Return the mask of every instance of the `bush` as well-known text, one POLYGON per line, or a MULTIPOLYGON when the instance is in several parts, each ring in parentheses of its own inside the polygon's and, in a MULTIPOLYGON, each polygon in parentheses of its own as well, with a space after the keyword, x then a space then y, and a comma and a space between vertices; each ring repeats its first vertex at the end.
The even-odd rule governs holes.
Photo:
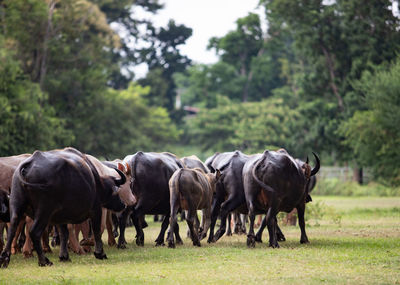
POLYGON ((361 185, 356 182, 352 181, 342 181, 336 178, 327 179, 319 180, 312 194, 317 195, 325 195, 348 196, 381 196, 379 197, 388 196, 400 196, 400 187, 389 187, 373 182, 371 182, 366 185, 361 185))

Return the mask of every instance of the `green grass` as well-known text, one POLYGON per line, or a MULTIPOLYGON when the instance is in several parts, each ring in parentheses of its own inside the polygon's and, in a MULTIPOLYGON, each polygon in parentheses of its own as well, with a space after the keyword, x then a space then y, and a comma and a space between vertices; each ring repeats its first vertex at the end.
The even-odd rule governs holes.
MULTIPOLYGON (((71 254, 72 263, 58 263, 58 248, 51 254, 46 255, 55 263, 52 267, 40 268, 37 264, 37 259, 24 259, 21 255, 13 256, 8 269, 0 270, 0 284, 28 283, 67 284, 95 283, 196 284, 257 284, 261 283, 298 284, 344 283, 359 284, 400 284, 400 198, 336 197, 313 197, 314 202, 333 210, 325 213, 319 221, 319 226, 314 226, 315 222, 310 218, 306 229, 311 243, 307 245, 299 244, 300 232, 298 227, 281 227, 287 238, 287 242, 280 242, 281 249, 272 249, 267 246, 267 232, 263 234, 264 243, 256 245, 254 249, 247 249, 245 236, 224 237, 215 244, 208 244, 202 240, 202 248, 194 248, 188 239, 184 237, 184 245, 173 249, 162 247, 155 247, 153 242, 158 233, 160 224, 151 222, 149 228, 145 228, 145 247, 137 247, 134 243, 134 230, 130 227, 127 233, 128 247, 125 251, 104 246, 109 260, 96 260, 92 254, 81 256, 71 254), (340 224, 331 219, 332 212, 342 218, 340 224)), ((186 237, 186 224, 180 223, 182 236, 186 237)))

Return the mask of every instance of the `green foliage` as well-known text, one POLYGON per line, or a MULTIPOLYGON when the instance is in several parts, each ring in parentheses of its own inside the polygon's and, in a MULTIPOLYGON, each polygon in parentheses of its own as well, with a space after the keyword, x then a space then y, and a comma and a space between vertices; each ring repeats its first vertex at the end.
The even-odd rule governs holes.
POLYGON ((240 102, 242 98, 243 85, 245 84, 245 78, 242 76, 238 76, 233 65, 220 61, 212 65, 206 65, 200 64, 189 67, 185 73, 176 73, 174 76, 175 83, 180 94, 182 103, 184 105, 203 107, 210 108, 215 108, 217 105, 218 96, 225 96, 235 102, 240 102))
POLYGON ((73 127, 83 133, 78 133, 75 144, 80 146, 80 150, 97 155, 105 155, 109 158, 122 158, 128 154, 134 153, 139 150, 148 151, 163 151, 166 144, 177 142, 180 133, 170 119, 165 108, 157 107, 148 107, 142 97, 149 92, 149 88, 144 88, 139 85, 131 84, 128 89, 119 91, 111 89, 97 95, 95 100, 89 100, 80 110, 82 116, 86 116, 89 120, 79 121, 80 125, 73 127))
POLYGON ((400 167, 398 162, 400 158, 400 121, 398 114, 400 114, 400 83, 398 79, 400 75, 400 60, 397 60, 389 69, 385 70, 381 68, 377 68, 375 73, 366 72, 360 81, 354 84, 355 90, 365 96, 364 103, 365 111, 358 111, 344 124, 340 127, 340 133, 346 137, 344 143, 353 149, 362 166, 372 166, 376 178, 385 183, 400 186, 400 167))
POLYGON ((341 225, 342 216, 334 207, 326 205, 327 204, 322 201, 318 200, 319 201, 313 201, 312 203, 308 203, 306 206, 306 210, 305 219, 307 223, 307 225, 320 226, 321 221, 326 217, 326 219, 333 221, 332 222, 340 227, 341 225))
POLYGON ((367 196, 385 197, 396 196, 400 196, 400 188, 388 187, 381 184, 376 183, 372 182, 366 185, 361 185, 354 181, 342 181, 338 179, 334 178, 328 179, 320 179, 312 193, 313 195, 352 196, 358 196, 356 197, 367 196))
POLYGON ((192 35, 192 29, 182 25, 177 25, 174 20, 170 20, 166 28, 152 29, 149 38, 151 45, 149 48, 143 48, 140 52, 142 60, 147 63, 150 71, 144 79, 139 80, 139 83, 143 85, 152 84, 151 97, 155 98, 152 103, 157 106, 161 106, 166 108, 170 111, 173 110, 175 101, 175 84, 173 78, 173 73, 178 72, 183 72, 191 63, 190 59, 180 53, 179 46, 185 43, 188 38, 192 35), (157 94, 158 91, 162 91, 162 94, 157 94), (162 100, 157 100, 158 97, 162 100))
POLYGON ((233 103, 221 105, 213 109, 204 109, 194 118, 188 118, 189 130, 189 135, 193 138, 192 143, 204 146, 204 149, 211 149, 215 151, 223 151, 235 149, 239 149, 247 153, 252 153, 261 152, 269 147, 275 148, 284 147, 291 151, 295 146, 295 142, 291 141, 292 134, 299 116, 298 112, 289 108, 279 99, 271 99, 260 102, 254 103, 233 103))
POLYGON ((2 63, 0 69, 0 156, 8 156, 28 152, 30 153, 37 149, 43 150, 57 147, 68 144, 72 141, 73 137, 71 132, 64 130, 65 124, 64 120, 57 118, 54 110, 48 103, 48 98, 47 94, 41 91, 38 84, 33 83, 27 78, 23 74, 19 63, 13 59, 13 54, 5 48, 6 41, 0 35, 0 60, 2 63))

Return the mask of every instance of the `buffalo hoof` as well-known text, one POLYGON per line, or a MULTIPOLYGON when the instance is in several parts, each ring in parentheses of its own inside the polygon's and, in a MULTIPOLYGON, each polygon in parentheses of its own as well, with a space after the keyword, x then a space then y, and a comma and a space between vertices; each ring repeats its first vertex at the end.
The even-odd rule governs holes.
POLYGON ((120 243, 122 244, 118 244, 117 247, 119 249, 126 249, 126 244, 124 243, 120 243))
POLYGON ((225 231, 218 230, 215 234, 213 239, 215 243, 217 241, 224 235, 225 231))
POLYGON ((59 256, 59 261, 62 262, 71 262, 71 260, 68 255, 66 256, 59 256))
POLYGON ((114 230, 113 233, 114 238, 117 238, 119 235, 118 231, 116 230, 114 230))
POLYGON ((46 257, 44 257, 44 259, 38 262, 39 266, 43 267, 46 266, 51 266, 54 264, 46 257))
POLYGON ((24 258, 29 258, 33 257, 33 255, 32 251, 23 251, 23 254, 24 258))
POLYGON ((199 241, 193 241, 193 246, 201 247, 201 245, 199 241))
POLYGON ((168 248, 175 248, 175 243, 173 242, 168 242, 168 248))
POLYGON ((286 239, 285 236, 281 235, 283 236, 278 235, 277 237, 277 241, 283 242, 287 240, 286 239))
POLYGON ((251 235, 248 235, 247 238, 247 246, 250 248, 254 248, 255 246, 255 236, 251 235))
POLYGON ((104 260, 102 259, 107 259, 107 256, 106 255, 103 251, 99 253, 94 252, 94 256, 98 259, 104 260))
POLYGON ((46 253, 52 253, 52 251, 50 247, 43 247, 43 252, 46 253))
POLYGON ((261 235, 256 235, 255 237, 255 241, 259 243, 262 243, 262 240, 261 235))
POLYGON ((200 239, 198 240, 203 240, 207 235, 208 234, 202 232, 200 233, 198 238, 200 239))
POLYGON ((279 244, 277 242, 275 243, 271 243, 270 242, 269 247, 274 248, 280 248, 279 244))
POLYGON ((165 246, 165 243, 162 241, 156 241, 155 247, 156 245, 156 247, 161 246, 165 246))
POLYGON ((180 239, 178 240, 177 238, 176 243, 178 245, 183 245, 183 241, 180 239))
POLYGON ((94 246, 94 239, 85 239, 87 238, 83 239, 80 241, 80 245, 83 246, 94 246))
POLYGON ((5 252, 3 252, 0 256, 0 268, 7 268, 10 261, 10 254, 5 252))
POLYGON ((305 240, 300 240, 301 245, 302 244, 306 244, 310 243, 308 239, 303 239, 305 240))
POLYGON ((139 246, 144 246, 144 237, 137 237, 136 240, 136 244, 139 246))

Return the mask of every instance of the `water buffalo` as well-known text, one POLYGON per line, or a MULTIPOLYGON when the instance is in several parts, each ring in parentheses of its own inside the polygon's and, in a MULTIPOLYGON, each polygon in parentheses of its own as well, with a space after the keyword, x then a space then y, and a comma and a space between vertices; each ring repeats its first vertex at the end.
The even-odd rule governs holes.
MULTIPOLYGON (((311 202, 312 200, 310 193, 314 188, 316 184, 316 176, 314 175, 315 176, 311 176, 309 181, 307 184, 307 192, 306 203, 311 202)), ((267 225, 267 222, 265 214, 264 217, 261 222, 260 227, 256 234, 256 238, 255 236, 257 242, 262 242, 262 235, 263 231, 267 225)), ((286 223, 290 223, 291 225, 295 225, 296 223, 296 218, 297 210, 295 207, 287 216, 284 221, 286 221, 286 223)), ((278 241, 284 241, 286 240, 284 235, 278 225, 277 226, 277 237, 278 241)), ((306 163, 308 164, 308 160, 307 162, 305 162, 299 159, 295 159, 295 160, 299 167, 303 168, 306 163)))
MULTIPOLYGON (((180 168, 184 168, 183 164, 175 155, 166 152, 162 153, 146 152, 139 151, 136 154, 128 156, 123 160, 129 164, 132 179, 131 184, 131 188, 134 194, 137 199, 137 203, 133 212, 133 221, 137 233, 136 240, 136 244, 140 246, 144 246, 144 240, 143 223, 145 214, 157 215, 158 214, 164 215, 164 219, 161 226, 161 230, 156 240, 156 246, 164 245, 164 240, 165 232, 168 226, 170 214, 170 198, 168 182, 175 171, 180 168)), ((175 232, 177 243, 182 243, 179 233, 179 228, 177 227, 175 232)))
POLYGON ((242 173, 243 166, 251 156, 246 155, 239 151, 234 152, 216 153, 210 158, 206 160, 206 164, 211 170, 215 169, 219 169, 222 175, 218 182, 212 204, 212 215, 208 242, 215 242, 226 232, 226 220, 229 213, 233 211, 237 211, 244 214, 247 214, 246 202, 243 188, 242 173), (219 214, 221 218, 221 224, 214 237, 214 227, 219 214))
POLYGON ((179 169, 174 173, 169 181, 170 199, 170 228, 168 236, 168 245, 171 249, 175 247, 174 236, 175 228, 177 224, 177 214, 180 209, 187 210, 186 220, 189 228, 192 241, 194 246, 200 246, 200 242, 199 238, 206 235, 211 221, 211 204, 216 183, 220 175, 220 171, 218 170, 214 173, 205 173, 201 168, 190 169, 184 168, 186 169, 179 169), (199 225, 197 215, 197 210, 203 209, 203 216, 202 220, 203 228, 201 233, 199 233, 199 225))
POLYGON ((3 191, 9 194, 11 186, 13 173, 20 163, 31 155, 32 154, 20 154, 22 155, 18 155, 6 157, 0 157, 0 191, 3 191))
POLYGON ((38 255, 38 262, 40 266, 48 266, 53 264, 44 254, 40 242, 41 235, 48 224, 59 224, 61 237, 60 261, 68 261, 69 257, 67 249, 68 230, 67 223, 80 223, 90 217, 92 219, 93 231, 96 240, 95 257, 99 259, 107 258, 104 252, 100 234, 101 212, 102 206, 118 211, 122 210, 125 206, 121 201, 118 195, 113 195, 118 191, 118 187, 125 183, 126 179, 122 172, 115 170, 119 175, 118 179, 113 176, 101 176, 92 161, 84 154, 73 148, 60 149, 46 152, 36 151, 28 158, 22 162, 14 172, 11 189, 10 203, 11 223, 6 246, 0 256, 0 267, 7 267, 10 261, 11 242, 14 237, 18 223, 24 213, 33 218, 34 222, 31 228, 30 233, 34 248, 38 255))
POLYGON ((277 235, 277 222, 276 217, 277 213, 281 211, 290 212, 293 208, 297 208, 298 214, 299 224, 301 231, 300 243, 307 243, 308 239, 305 230, 304 214, 307 195, 307 186, 311 178, 319 171, 320 163, 318 156, 313 153, 316 159, 316 165, 313 170, 306 162, 301 167, 285 150, 273 151, 266 150, 263 154, 256 155, 247 161, 243 168, 243 183, 250 220, 250 227, 246 244, 250 247, 254 247, 256 239, 254 232, 254 224, 255 214, 267 214, 266 221, 269 233, 269 245, 274 248, 279 247, 277 235))
POLYGON ((204 173, 209 173, 210 171, 208 167, 196 156, 195 155, 191 155, 191 156, 181 158, 182 161, 186 168, 193 169, 197 168, 201 169, 204 173))

